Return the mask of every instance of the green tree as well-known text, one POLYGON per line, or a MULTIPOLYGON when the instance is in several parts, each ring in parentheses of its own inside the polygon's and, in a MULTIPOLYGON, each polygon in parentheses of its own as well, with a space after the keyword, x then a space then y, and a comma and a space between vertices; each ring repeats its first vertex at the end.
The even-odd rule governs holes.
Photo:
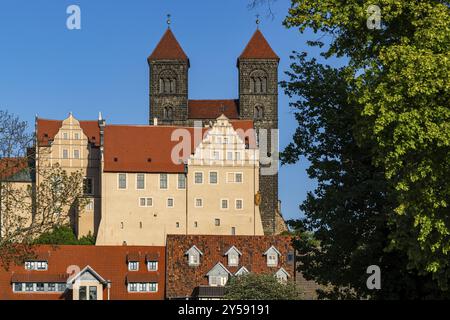
POLYGON ((57 226, 52 230, 41 235, 34 241, 34 244, 40 244, 63 245, 95 245, 95 237, 90 233, 86 236, 77 239, 71 227, 69 226, 57 226))
MULTIPOLYGON (((345 224, 354 223, 358 225, 347 241, 361 241, 360 253, 378 252, 377 257, 394 254, 394 265, 400 264, 403 274, 413 275, 422 285, 411 287, 420 297, 435 291, 435 285, 427 280, 431 275, 442 290, 447 290, 450 273, 448 252, 450 248, 450 183, 448 178, 450 174, 450 15, 449 2, 441 0, 377 0, 381 15, 381 28, 369 28, 367 23, 372 13, 368 11, 372 1, 349 0, 344 3, 338 0, 293 0, 285 25, 289 27, 298 27, 301 33, 308 28, 330 37, 331 43, 328 47, 319 41, 311 41, 310 45, 320 47, 325 58, 334 56, 347 58, 348 62, 342 69, 336 70, 323 66, 315 66, 317 73, 311 76, 311 69, 295 64, 286 90, 307 100, 293 103, 301 111, 296 114, 300 127, 286 153, 285 162, 295 162, 300 155, 308 155, 312 163, 308 173, 319 180, 319 186, 314 194, 309 196, 303 207, 307 214, 307 227, 318 229, 315 237, 322 240, 321 250, 329 252, 322 233, 333 232, 331 241, 344 241, 337 233, 346 229, 345 224), (321 88, 304 88, 305 85, 327 85, 321 96, 313 93, 321 88), (326 135, 338 128, 341 121, 345 123, 336 134, 333 140, 326 135), (307 116, 300 115, 306 108, 311 108, 307 116), (334 120, 323 112, 334 112, 334 120), (326 199, 333 194, 341 199, 326 199), (347 145, 345 150, 339 150, 343 142, 347 145), (311 143, 319 143, 319 146, 307 147, 311 143), (330 77, 340 79, 330 83, 330 77), (364 226, 362 222, 372 224, 364 226)), ((354 245, 341 247, 342 252, 353 252, 354 245)))
POLYGON ((227 282, 224 299, 235 300, 295 300, 300 299, 300 293, 295 284, 289 281, 286 283, 280 283, 273 274, 256 274, 250 273, 244 275, 233 277, 227 282))

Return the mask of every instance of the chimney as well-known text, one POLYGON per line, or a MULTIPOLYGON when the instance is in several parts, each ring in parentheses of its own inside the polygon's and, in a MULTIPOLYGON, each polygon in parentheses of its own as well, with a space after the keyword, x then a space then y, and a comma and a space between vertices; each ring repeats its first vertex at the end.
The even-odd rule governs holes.
POLYGON ((100 145, 101 149, 103 149, 104 141, 104 130, 106 125, 106 121, 103 119, 102 114, 103 113, 99 112, 98 124, 100 129, 100 145))

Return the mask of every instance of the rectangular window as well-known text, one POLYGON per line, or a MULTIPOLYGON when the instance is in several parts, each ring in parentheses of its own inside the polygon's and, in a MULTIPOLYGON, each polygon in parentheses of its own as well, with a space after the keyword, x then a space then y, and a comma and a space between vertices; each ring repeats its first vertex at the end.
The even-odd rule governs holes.
POLYGON ((68 133, 64 132, 66 133, 63 133, 63 139, 66 140, 68 139, 68 133))
POLYGON ((149 283, 149 292, 157 292, 158 290, 158 284, 156 283, 149 283))
POLYGON ((241 159, 241 153, 239 152, 235 152, 235 159, 236 161, 240 161, 241 159))
POLYGON ((95 286, 89 286, 89 300, 97 300, 97 287, 95 286))
POLYGON ((189 265, 194 266, 199 265, 199 255, 197 254, 190 254, 189 257, 189 265))
POLYGON ((14 283, 14 291, 17 292, 22 292, 23 290, 23 284, 21 283, 14 283))
POLYGON ((75 133, 74 135, 74 139, 77 140, 81 137, 80 136, 79 133, 75 133))
POLYGON ((30 292, 34 291, 34 284, 32 283, 26 283, 25 286, 25 291, 30 292))
POLYGON ((200 198, 196 198, 195 201, 195 207, 199 208, 203 207, 203 200, 200 198))
POLYGON ((235 176, 235 182, 238 183, 242 183, 243 177, 242 178, 242 173, 236 173, 235 176))
POLYGON ((94 205, 94 199, 90 199, 87 205, 86 206, 85 210, 90 211, 94 211, 95 206, 94 205))
POLYGON ((124 173, 119 173, 118 176, 118 183, 119 189, 126 189, 127 187, 127 175, 124 173))
POLYGON ((186 178, 185 174, 178 174, 178 189, 186 189, 186 178))
POLYGON ((166 174, 160 174, 160 189, 168 189, 168 175, 166 174))
POLYGON ((79 300, 87 300, 87 287, 85 286, 80 286, 79 289, 79 300))
POLYGON ((174 207, 174 199, 172 198, 168 198, 167 201, 167 207, 171 208, 174 207))
POLYGON ((224 143, 224 144, 228 144, 229 140, 228 137, 224 137, 224 141, 223 139, 224 143))
POLYGON ((152 198, 146 198, 146 205, 147 207, 151 207, 153 206, 153 202, 152 198))
POLYGON ((48 263, 44 261, 38 261, 37 263, 36 261, 37 270, 47 270, 48 266, 48 263))
POLYGON ((195 179, 194 183, 197 184, 202 184, 203 182, 203 173, 201 172, 195 172, 195 179))
POLYGON ((211 171, 213 172, 209 172, 209 183, 212 184, 217 184, 218 182, 218 174, 219 173, 211 171))
POLYGON ((145 189, 145 174, 141 173, 136 175, 136 187, 138 190, 142 190, 145 189))
POLYGON ((231 235, 236 235, 236 229, 237 228, 233 227, 231 229, 231 235))
POLYGON ((128 267, 129 271, 138 271, 139 269, 139 262, 134 261, 130 261, 129 263, 128 261, 128 267))
POLYGON ((215 219, 215 226, 220 226, 220 219, 215 219))
POLYGON ((149 271, 157 271, 158 269, 158 262, 156 261, 149 261, 147 262, 148 270, 149 271))
POLYGON ((75 149, 74 152, 74 159, 79 159, 80 157, 80 151, 77 149, 75 149))
POLYGON ((59 283, 58 282, 57 287, 58 292, 64 292, 66 289, 66 284, 64 283, 59 283))
POLYGON ((213 155, 212 156, 213 160, 220 160, 220 152, 218 151, 213 151, 213 155))
POLYGON ((276 254, 271 254, 267 256, 267 265, 270 266, 277 266, 278 262, 278 258, 276 254))
POLYGON ((137 283, 129 283, 128 286, 128 291, 131 292, 137 292, 137 283))
POLYGON ((227 152, 227 160, 231 161, 232 159, 233 161, 233 152, 227 152))
POLYGON ((56 284, 54 283, 48 283, 47 288, 47 289, 49 292, 53 292, 56 291, 56 284))
POLYGON ((147 284, 145 283, 139 283, 139 291, 142 292, 146 292, 147 290, 147 284))
POLYGON ((243 208, 243 200, 241 199, 236 199, 235 204, 236 211, 237 210, 242 210, 243 208))
POLYGON ((139 198, 140 207, 145 207, 146 205, 146 198, 139 198))
POLYGON ((228 199, 221 199, 221 208, 224 209, 228 209, 228 199))
POLYGON ((64 159, 68 159, 68 150, 67 149, 63 149, 62 154, 62 158, 64 159))
POLYGON ((85 195, 92 195, 94 193, 93 186, 93 178, 87 177, 86 176, 83 180, 83 190, 85 195))
POLYGON ((36 283, 36 291, 39 292, 43 292, 44 290, 44 283, 36 283))

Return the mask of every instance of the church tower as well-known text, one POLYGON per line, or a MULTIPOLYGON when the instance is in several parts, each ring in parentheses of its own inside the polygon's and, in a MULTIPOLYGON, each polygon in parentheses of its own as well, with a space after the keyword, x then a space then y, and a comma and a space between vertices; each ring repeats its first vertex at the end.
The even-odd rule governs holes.
POLYGON ((260 183, 261 201, 260 208, 264 230, 267 235, 276 233, 277 218, 281 215, 278 203, 278 161, 270 160, 278 151, 278 137, 274 129, 278 129, 278 68, 279 58, 272 49, 258 28, 237 60, 237 65, 239 72, 239 111, 241 119, 250 119, 254 121, 254 125, 258 135, 261 162, 260 167, 260 183))
POLYGON ((150 95, 149 118, 149 123, 153 124, 155 117, 159 124, 182 125, 186 122, 187 116, 188 94, 188 78, 189 60, 187 56, 176 39, 169 27, 148 59, 150 78, 149 88, 150 95))

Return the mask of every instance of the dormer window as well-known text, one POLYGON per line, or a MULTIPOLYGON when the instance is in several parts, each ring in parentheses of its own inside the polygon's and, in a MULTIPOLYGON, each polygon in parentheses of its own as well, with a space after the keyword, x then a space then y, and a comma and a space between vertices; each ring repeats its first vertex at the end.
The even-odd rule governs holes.
POLYGON ((240 268, 235 274, 235 276, 240 276, 245 275, 249 273, 248 269, 243 266, 243 267, 240 268))
POLYGON ((240 251, 234 246, 232 246, 225 254, 228 258, 228 266, 238 266, 239 264, 239 257, 242 255, 240 251))
POLYGON ((138 271, 139 269, 139 262, 137 261, 129 261, 128 264, 128 270, 131 271, 138 271))
POLYGON ((46 261, 26 261, 25 264, 25 269, 27 270, 31 270, 44 271, 48 269, 48 262, 46 261))
POLYGON ((282 254, 273 246, 271 246, 264 254, 266 257, 267 266, 271 267, 275 267, 278 266, 278 257, 282 254))
POLYGON ((219 262, 207 273, 207 276, 209 281, 209 285, 212 286, 225 286, 231 273, 219 262))
POLYGON ((289 275, 287 271, 283 268, 280 268, 275 275, 275 276, 279 282, 284 283, 286 283, 288 279, 289 275))
POLYGON ((204 254, 194 245, 184 254, 188 256, 188 262, 189 266, 196 266, 200 265, 200 256, 204 254))
POLYGON ((157 271, 158 269, 158 261, 148 261, 147 263, 147 267, 148 271, 157 271))

